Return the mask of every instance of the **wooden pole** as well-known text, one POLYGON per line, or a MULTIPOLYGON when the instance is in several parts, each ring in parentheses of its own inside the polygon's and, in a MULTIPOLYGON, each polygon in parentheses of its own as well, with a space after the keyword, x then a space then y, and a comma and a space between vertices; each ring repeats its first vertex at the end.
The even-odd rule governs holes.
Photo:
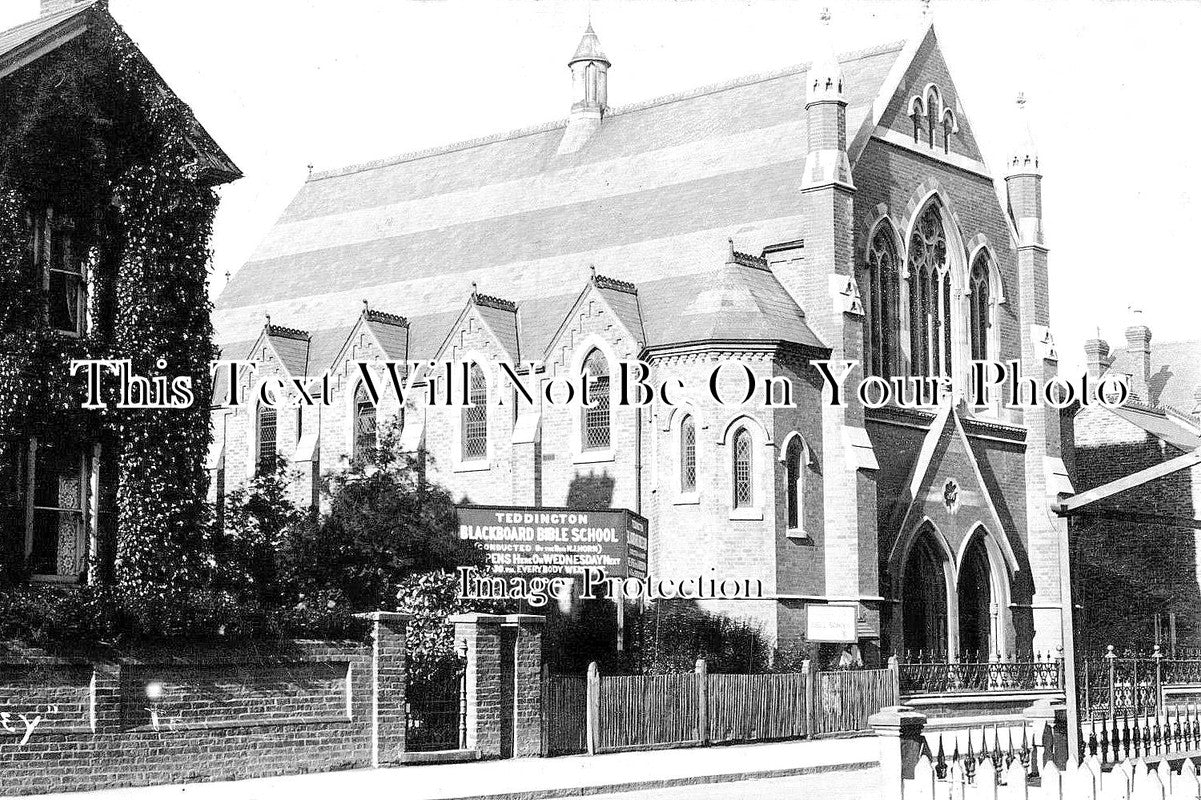
POLYGON ((614 583, 614 601, 616 604, 616 625, 617 629, 616 640, 616 648, 617 652, 624 652, 624 632, 625 626, 624 601, 623 590, 621 580, 614 583))
POLYGON ((709 741, 708 706, 708 682, 707 663, 704 658, 697 658, 695 668, 697 686, 698 708, 698 723, 697 738, 701 745, 707 745, 709 741))
POLYGON ((806 735, 811 738, 816 735, 815 724, 816 717, 815 710, 815 703, 817 674, 811 659, 805 659, 802 664, 802 670, 804 674, 805 688, 805 705, 806 735))
POLYGON ((595 755, 598 749, 599 741, 599 706, 600 678, 597 662, 591 662, 588 667, 587 676, 586 699, 586 719, 587 749, 589 755, 595 755))

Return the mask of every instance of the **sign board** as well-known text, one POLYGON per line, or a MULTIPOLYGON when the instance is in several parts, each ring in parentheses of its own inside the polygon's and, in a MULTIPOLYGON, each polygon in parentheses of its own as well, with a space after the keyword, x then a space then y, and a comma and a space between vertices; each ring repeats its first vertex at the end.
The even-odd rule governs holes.
POLYGON ((491 571, 498 575, 518 575, 551 577, 583 574, 586 569, 594 567, 604 570, 606 577, 647 577, 648 530, 646 518, 624 509, 592 510, 557 508, 463 505, 459 507, 460 539, 477 541, 485 551, 491 571))
POLYGON ((849 605, 820 605, 810 604, 806 606, 807 616, 807 630, 806 639, 811 642, 844 643, 853 643, 857 641, 857 606, 849 605))

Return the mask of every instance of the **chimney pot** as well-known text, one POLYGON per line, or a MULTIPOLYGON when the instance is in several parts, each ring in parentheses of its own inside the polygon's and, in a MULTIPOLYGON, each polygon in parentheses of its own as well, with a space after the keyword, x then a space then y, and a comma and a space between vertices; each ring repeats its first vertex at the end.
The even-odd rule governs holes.
POLYGON ((1108 342, 1099 338, 1086 340, 1084 346, 1087 370, 1090 379, 1097 380, 1109 369, 1113 360, 1108 342))
POLYGON ((1132 375, 1131 380, 1131 389, 1141 400, 1149 404, 1153 401, 1149 391, 1149 381, 1151 374, 1151 353, 1150 346, 1152 335, 1149 327, 1141 324, 1135 324, 1126 329, 1127 350, 1132 375))

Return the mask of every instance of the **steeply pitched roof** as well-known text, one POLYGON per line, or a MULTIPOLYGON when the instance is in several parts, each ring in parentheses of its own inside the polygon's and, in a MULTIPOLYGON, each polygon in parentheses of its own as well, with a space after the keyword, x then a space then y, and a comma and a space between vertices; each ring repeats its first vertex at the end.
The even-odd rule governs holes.
MULTIPOLYGON (((1152 342, 1150 348, 1151 374, 1148 383, 1151 396, 1149 400, 1152 405, 1167 406, 1190 415, 1196 405, 1195 393, 1201 382, 1201 341, 1181 342, 1152 342)), ((1127 350, 1117 350, 1114 355, 1110 369, 1118 373, 1134 374, 1136 367, 1133 357, 1127 350)), ((1141 363, 1137 368, 1141 371, 1141 363)))
POLYGON ((97 4, 98 0, 86 0, 50 14, 44 15, 0 33, 0 75, 4 74, 23 57, 43 43, 41 39, 72 34, 80 29, 81 15, 97 4))
POLYGON ((309 374, 309 363, 310 335, 306 332, 273 325, 269 325, 265 327, 264 336, 279 356, 280 360, 291 375, 298 378, 309 374))
POLYGON ((749 340, 754 341, 781 341, 821 348, 826 347, 806 324, 803 314, 767 267, 748 263, 726 262, 709 273, 691 281, 661 280, 642 288, 649 337, 655 344, 676 344, 707 341, 749 340))
POLYGON ((1201 436, 1196 425, 1189 426, 1182 420, 1174 418, 1160 411, 1140 408, 1132 405, 1110 410, 1115 414, 1130 423, 1152 435, 1186 452, 1196 449, 1201 446, 1201 436))
MULTIPOLYGON (((805 224, 797 200, 806 148, 805 65, 612 110, 578 153, 558 154, 566 121, 312 176, 253 255, 221 294, 214 319, 220 341, 249 339, 264 313, 312 331, 349 320, 366 289, 374 306, 409 316, 413 357, 422 355, 417 339, 443 340, 449 327, 427 336, 421 329, 426 317, 449 316, 450 325, 472 285, 499 286, 519 307, 522 354, 542 353, 592 267, 610 277, 636 284, 646 345, 656 344, 687 334, 669 320, 653 319, 649 308, 671 309, 694 301, 699 279, 722 264, 726 239, 735 234, 742 249, 757 253, 768 244, 802 238, 805 224)), ((843 56, 849 130, 856 130, 871 113, 876 96, 902 49, 898 43, 843 56)), ((816 341, 793 310, 781 311, 798 338, 816 341)), ((767 274, 746 279, 792 303, 767 274)))
MULTIPOLYGON (((0 33, 0 79, 65 44, 88 29, 98 14, 103 15, 116 26, 121 36, 125 35, 119 24, 108 13, 107 0, 83 0, 61 10, 41 16, 0 33)), ((188 115, 190 129, 186 136, 196 155, 198 175, 211 184, 227 183, 242 176, 241 171, 216 143, 183 102, 176 96, 159 75, 159 89, 162 95, 180 104, 188 115)), ((152 64, 146 59, 145 64, 157 75, 152 64)))

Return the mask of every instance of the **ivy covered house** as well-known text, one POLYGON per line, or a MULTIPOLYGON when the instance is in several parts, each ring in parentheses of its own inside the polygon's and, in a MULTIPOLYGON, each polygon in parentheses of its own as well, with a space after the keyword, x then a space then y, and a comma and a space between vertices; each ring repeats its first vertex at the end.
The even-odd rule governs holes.
POLYGON ((6 580, 65 583, 118 581, 136 593, 152 586, 196 586, 205 571, 204 460, 208 445, 207 402, 212 351, 207 293, 208 243, 216 200, 214 187, 240 177, 239 172, 112 17, 104 0, 42 0, 40 17, 0 34, 0 501, 1 569, 6 580), (128 360, 135 375, 190 376, 198 400, 188 409, 83 409, 82 376, 71 377, 70 362, 82 358, 128 360))

